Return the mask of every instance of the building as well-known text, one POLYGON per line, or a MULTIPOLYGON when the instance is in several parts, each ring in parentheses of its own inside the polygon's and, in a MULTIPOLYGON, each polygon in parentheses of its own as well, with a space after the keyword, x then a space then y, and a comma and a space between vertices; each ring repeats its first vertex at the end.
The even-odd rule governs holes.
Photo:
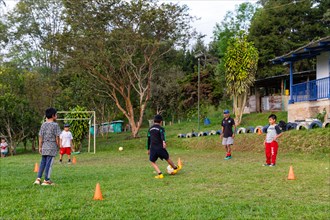
POLYGON ((325 119, 330 118, 330 41, 330 36, 328 36, 309 43, 297 49, 286 54, 271 60, 273 64, 286 64, 290 65, 289 85, 288 116, 288 121, 292 122, 297 121, 302 121, 311 118, 315 118, 317 114, 326 111, 325 119), (316 57, 316 74, 315 79, 311 80, 308 76, 305 81, 295 82, 294 77, 293 66, 295 62, 305 59, 312 59, 316 57))

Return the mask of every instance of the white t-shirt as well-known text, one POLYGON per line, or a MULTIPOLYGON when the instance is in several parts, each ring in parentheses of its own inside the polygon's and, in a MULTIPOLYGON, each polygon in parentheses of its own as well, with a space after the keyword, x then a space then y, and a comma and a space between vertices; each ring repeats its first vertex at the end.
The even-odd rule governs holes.
POLYGON ((1 152, 5 153, 8 152, 8 146, 7 148, 8 144, 6 142, 5 143, 1 143, 1 152))
POLYGON ((73 138, 72 134, 69 130, 68 132, 66 131, 62 131, 62 133, 60 135, 61 143, 63 148, 70 147, 71 147, 71 141, 73 138))

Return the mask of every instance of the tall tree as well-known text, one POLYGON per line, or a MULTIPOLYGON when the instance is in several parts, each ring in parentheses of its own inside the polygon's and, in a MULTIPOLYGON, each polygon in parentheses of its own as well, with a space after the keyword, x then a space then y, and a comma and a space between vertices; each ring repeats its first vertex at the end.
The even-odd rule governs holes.
POLYGON ((0 136, 6 137, 10 144, 12 149, 12 153, 15 153, 17 145, 28 138, 34 138, 37 136, 37 132, 35 128, 39 123, 39 119, 38 115, 30 105, 28 99, 25 95, 24 86, 24 80, 23 76, 17 69, 9 67, 0 66, 0 125, 0 136))
POLYGON ((184 40, 188 35, 190 17, 187 13, 187 7, 165 3, 159 4, 155 1, 151 0, 144 1, 140 0, 124 1, 115 0, 107 1, 89 1, 71 0, 65 2, 67 22, 69 26, 62 39, 67 45, 64 50, 71 62, 84 68, 98 83, 95 91, 106 94, 115 102, 117 107, 129 121, 132 129, 132 136, 136 138, 142 123, 143 117, 147 104, 150 99, 151 85, 153 74, 164 54, 168 53, 173 47, 184 40))
POLYGON ((16 63, 18 67, 27 69, 38 68, 48 69, 47 71, 51 73, 59 71, 61 64, 61 59, 59 56, 58 50, 55 45, 57 41, 57 35, 64 29, 62 15, 63 6, 61 0, 20 0, 12 11, 9 12, 6 22, 8 29, 7 35, 9 40, 8 44, 6 46, 6 58, 16 63))
MULTIPOLYGON (((226 87, 225 68, 225 64, 224 57, 227 51, 227 49, 230 44, 230 40, 235 37, 238 36, 241 31, 248 32, 251 20, 256 10, 256 5, 247 2, 237 5, 234 11, 228 11, 225 16, 223 20, 219 23, 217 23, 214 29, 214 38, 210 45, 210 52, 219 59, 218 60, 215 73, 217 77, 216 78, 218 85, 218 87, 222 88, 226 87)), ((222 95, 226 95, 222 90, 218 90, 218 94, 222 95)))
POLYGON ((216 24, 214 31, 214 40, 217 45, 218 55, 220 59, 218 70, 220 74, 224 74, 224 63, 222 59, 227 51, 227 47, 229 46, 229 42, 231 38, 236 36, 242 31, 248 32, 251 20, 256 10, 256 5, 252 4, 248 2, 246 2, 236 6, 235 11, 228 11, 224 18, 221 22, 216 24))
POLYGON ((249 89, 253 84, 255 79, 255 74, 257 69, 258 59, 258 53, 257 49, 253 45, 253 43, 247 41, 246 35, 241 35, 236 37, 231 40, 224 58, 225 62, 227 92, 232 95, 233 101, 233 106, 235 114, 235 120, 237 124, 240 124, 245 105, 246 103, 247 93, 249 89))
MULTIPOLYGON (((289 52, 317 38, 323 37, 330 34, 330 21, 327 14, 330 10, 330 0, 304 0, 300 1, 290 0, 265 0, 261 2, 262 8, 259 9, 252 20, 249 35, 249 40, 253 41, 259 52, 260 58, 258 66, 257 78, 262 78, 279 74, 283 74, 283 66, 269 64, 269 60, 289 52)), ((298 71, 303 69, 299 68, 298 71)))

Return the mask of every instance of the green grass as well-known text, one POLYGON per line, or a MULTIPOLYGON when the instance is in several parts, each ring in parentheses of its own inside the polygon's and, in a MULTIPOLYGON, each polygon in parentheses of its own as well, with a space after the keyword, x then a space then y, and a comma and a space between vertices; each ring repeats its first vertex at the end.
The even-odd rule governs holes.
MULTIPOLYGON (((183 170, 174 176, 167 175, 161 180, 153 179, 155 174, 148 160, 145 148, 145 140, 146 129, 141 130, 141 138, 132 140, 127 133, 109 135, 109 139, 98 137, 96 154, 87 153, 85 148, 77 157, 77 165, 54 164, 52 178, 57 185, 53 187, 33 186, 36 175, 33 171, 35 163, 41 161, 38 153, 22 154, 0 160, 1 188, 1 195, 0 219, 194 219, 330 219, 329 206, 330 167, 329 158, 330 152, 329 139, 330 129, 316 129, 305 131, 288 131, 280 138, 277 167, 262 167, 264 156, 262 143, 264 136, 255 134, 241 134, 236 137, 232 161, 223 161, 224 153, 218 136, 213 136, 184 139, 177 138, 176 134, 190 125, 187 121, 186 126, 179 125, 167 126, 169 152, 174 162, 180 157, 184 164, 183 170), (93 197, 96 183, 100 183, 104 201, 94 201, 93 197), (292 164, 297 180, 287 180, 288 171, 292 164), (120 146, 124 146, 124 152, 117 151, 120 146)), ((165 172, 166 165, 164 161, 159 161, 160 168, 165 172)))

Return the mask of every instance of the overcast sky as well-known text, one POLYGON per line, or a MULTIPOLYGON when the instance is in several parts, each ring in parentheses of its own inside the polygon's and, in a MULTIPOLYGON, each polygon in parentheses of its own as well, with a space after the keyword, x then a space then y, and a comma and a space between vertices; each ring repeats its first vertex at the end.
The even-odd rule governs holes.
MULTIPOLYGON (((258 1, 256 0, 162 0, 159 2, 168 2, 177 3, 181 5, 186 4, 190 9, 190 14, 201 19, 196 21, 193 23, 193 27, 197 30, 196 31, 206 35, 204 41, 207 45, 212 39, 213 35, 213 31, 216 24, 221 22, 228 11, 234 11, 236 6, 244 2, 248 2, 255 3, 258 1)), ((12 7, 19 0, 5 0, 7 6, 12 7)))

